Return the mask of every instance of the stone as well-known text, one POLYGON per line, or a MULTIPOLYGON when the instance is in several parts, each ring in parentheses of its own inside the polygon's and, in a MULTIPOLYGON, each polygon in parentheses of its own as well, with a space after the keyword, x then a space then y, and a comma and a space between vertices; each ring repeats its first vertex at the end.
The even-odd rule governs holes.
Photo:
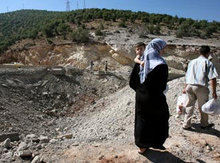
POLYGON ((72 139, 73 135, 74 134, 69 133, 71 134, 65 134, 57 136, 58 139, 63 139, 64 138, 68 139, 72 139))
POLYGON ((25 142, 21 142, 18 147, 17 150, 18 151, 22 151, 26 149, 27 149, 28 146, 27 145, 25 142))
POLYGON ((39 139, 40 141, 40 143, 47 143, 51 140, 46 136, 40 135, 39 139))
POLYGON ((71 145, 73 146, 79 146, 79 143, 76 143, 76 142, 71 145))
POLYGON ((8 138, 12 141, 16 141, 20 140, 19 135, 18 133, 7 133, 5 134, 0 134, 0 142, 1 142, 7 139, 8 138))
POLYGON ((19 156, 23 159, 31 159, 32 157, 32 152, 30 150, 27 150, 20 152, 19 156))
POLYGON ((106 156, 102 155, 97 158, 100 160, 104 159, 104 157, 106 156))
POLYGON ((32 159, 31 163, 40 163, 40 157, 39 156, 35 156, 33 160, 32 159))
MULTIPOLYGON (((5 158, 4 159, 8 161, 6 162, 12 162, 10 160, 12 159, 13 155, 14 154, 10 151, 1 155, 1 158, 5 158)), ((1 163, 1 159, 0 161, 1 163)))
POLYGON ((7 138, 2 144, 3 147, 7 148, 7 149, 11 147, 11 142, 9 138, 7 138))
POLYGON ((38 139, 37 135, 33 134, 30 134, 26 136, 25 139, 27 141, 29 141, 39 143, 40 140, 38 139))
POLYGON ((57 142, 57 139, 52 139, 48 142, 52 144, 53 144, 57 142))

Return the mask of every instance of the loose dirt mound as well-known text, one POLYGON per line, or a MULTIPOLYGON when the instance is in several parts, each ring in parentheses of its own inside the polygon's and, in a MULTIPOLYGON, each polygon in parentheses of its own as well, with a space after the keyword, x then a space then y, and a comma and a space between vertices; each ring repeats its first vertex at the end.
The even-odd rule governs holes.
MULTIPOLYGON (((52 145, 48 149, 52 148, 57 150, 57 156, 53 159, 61 161, 64 160, 71 162, 77 161, 106 162, 164 162, 169 163, 178 162, 202 162, 217 163, 220 159, 220 151, 219 147, 220 143, 219 139, 220 133, 220 126, 219 122, 220 117, 210 117, 210 122, 215 123, 215 127, 211 129, 207 130, 200 129, 199 122, 199 115, 197 109, 193 121, 193 131, 188 131, 182 130, 181 126, 183 118, 184 117, 176 118, 175 106, 177 97, 181 92, 184 85, 184 78, 169 81, 169 90, 167 93, 167 97, 170 109, 170 136, 164 144, 168 151, 157 151, 152 149, 142 156, 137 153, 137 149, 134 144, 133 136, 134 116, 134 92, 127 86, 112 95, 99 100, 93 105, 84 109, 84 111, 79 116, 72 119, 67 120, 71 123, 67 124, 64 119, 60 119, 59 122, 65 124, 65 128, 69 128, 68 133, 73 133, 73 139, 63 142, 63 147, 58 148, 52 145)), ((44 151, 48 154, 48 150, 44 151)), ((218 87, 218 94, 220 90, 218 87)))
POLYGON ((115 75, 109 72, 93 72, 70 68, 66 71, 63 67, 51 68, 43 67, 35 68, 28 67, 30 68, 10 69, 1 69, 0 74, 0 107, 1 111, 0 128, 1 133, 6 133, 10 131, 25 133, 37 133, 39 132, 47 134, 45 135, 53 134, 53 131, 45 130, 45 121, 50 121, 56 118, 64 116, 73 116, 83 110, 84 106, 92 104, 98 99, 106 96, 110 93, 112 93, 124 86, 126 82, 122 77, 115 75))
MULTIPOLYGON (((216 123, 213 129, 207 130, 200 129, 198 111, 193 118, 193 131, 186 131, 181 129, 182 117, 176 119, 176 113, 175 108, 177 96, 180 94, 184 84, 184 78, 177 79, 169 82, 169 90, 166 95, 170 110, 170 136, 165 143, 166 151, 158 151, 151 149, 143 155, 137 154, 137 148, 134 144, 133 130, 134 122, 134 118, 135 92, 128 87, 125 79, 118 75, 111 73, 83 71, 76 69, 70 69, 66 70, 58 68, 53 69, 42 68, 34 69, 7 70, 1 71, 0 90, 1 108, 0 113, 1 118, 0 127, 1 133, 10 133, 15 132, 20 135, 20 141, 6 141, 1 144, 0 149, 0 161, 5 162, 32 162, 119 162, 165 162, 169 163, 178 162, 205 162, 216 163, 220 161, 220 143, 219 139, 220 133, 220 116, 210 117, 210 122, 216 123)), ((218 94, 220 94, 220 89, 218 86, 218 94)))

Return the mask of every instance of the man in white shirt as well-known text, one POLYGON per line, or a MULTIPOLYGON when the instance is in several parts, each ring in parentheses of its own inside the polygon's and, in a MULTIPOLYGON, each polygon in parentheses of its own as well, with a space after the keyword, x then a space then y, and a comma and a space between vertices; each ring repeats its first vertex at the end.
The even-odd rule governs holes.
POLYGON ((216 89, 216 79, 218 76, 217 72, 212 62, 208 60, 210 50, 209 46, 202 46, 200 49, 200 56, 189 63, 186 74, 186 85, 184 89, 183 93, 187 93, 188 99, 188 101, 186 105, 186 112, 184 121, 183 125, 183 129, 190 129, 191 127, 191 121, 193 113, 196 100, 198 100, 198 108, 200 112, 201 118, 200 122, 201 124, 201 128, 204 129, 208 128, 213 126, 213 124, 209 124, 208 121, 208 116, 207 114, 202 112, 201 108, 203 104, 207 102, 209 98, 209 94, 208 83, 210 81, 212 92, 212 97, 216 99, 217 98, 216 89))

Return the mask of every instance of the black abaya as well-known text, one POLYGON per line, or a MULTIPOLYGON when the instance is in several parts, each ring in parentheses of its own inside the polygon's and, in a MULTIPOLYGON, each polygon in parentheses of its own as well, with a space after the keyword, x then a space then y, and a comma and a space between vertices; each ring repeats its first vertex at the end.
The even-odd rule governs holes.
MULTIPOLYGON (((168 136, 169 128, 168 119, 169 121, 169 112, 168 107, 165 96, 163 92, 166 88, 167 81, 168 77, 168 69, 167 65, 163 64, 159 65, 152 70, 147 76, 144 83, 140 85, 139 72, 139 66, 137 63, 134 67, 132 74, 133 81, 135 81, 135 89, 136 93, 135 114, 135 143, 139 148, 158 147, 162 146, 168 136)), ((130 85, 131 87, 131 80, 130 85)))

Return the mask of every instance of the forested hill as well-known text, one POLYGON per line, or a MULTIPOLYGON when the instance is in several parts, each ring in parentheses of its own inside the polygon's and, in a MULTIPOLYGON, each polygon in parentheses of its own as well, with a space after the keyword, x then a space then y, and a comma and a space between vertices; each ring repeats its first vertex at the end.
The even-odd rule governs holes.
POLYGON ((21 40, 26 38, 30 38, 34 39, 42 35, 42 31, 46 31, 47 26, 53 21, 64 20, 64 22, 66 18, 66 14, 61 12, 53 12, 34 10, 21 10, 19 11, 12 12, 1 14, 0 15, 0 51, 1 51, 5 50, 8 46, 14 43, 18 40, 21 40))
POLYGON ((218 37, 220 32, 220 22, 209 22, 205 20, 200 21, 187 18, 180 18, 164 14, 151 14, 144 12, 134 12, 127 10, 90 9, 83 9, 81 10, 76 10, 69 12, 52 12, 40 10, 22 10, 0 14, 0 53, 6 50, 11 45, 20 40, 27 38, 35 39, 38 38, 49 38, 57 36, 63 39, 79 42, 84 42, 89 41, 89 32, 94 31, 96 35, 104 35, 103 31, 111 27, 115 27, 128 28, 132 30, 141 27, 141 30, 138 36, 143 37, 147 34, 157 34, 174 35, 177 37, 196 37, 203 38, 218 37))

